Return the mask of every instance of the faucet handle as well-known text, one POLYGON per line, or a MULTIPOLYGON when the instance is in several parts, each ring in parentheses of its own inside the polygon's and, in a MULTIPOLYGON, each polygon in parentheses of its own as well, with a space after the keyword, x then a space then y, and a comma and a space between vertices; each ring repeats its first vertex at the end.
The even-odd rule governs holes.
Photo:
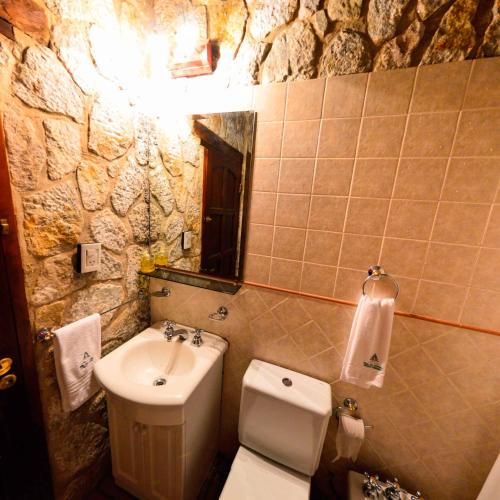
POLYGON ((174 328, 175 328, 176 324, 175 322, 170 320, 167 320, 163 322, 163 325, 166 329, 171 330, 174 328))
POLYGON ((195 328, 195 333, 192 340, 191 344, 197 347, 200 347, 203 343, 202 335, 203 331, 203 330, 199 328, 195 328))

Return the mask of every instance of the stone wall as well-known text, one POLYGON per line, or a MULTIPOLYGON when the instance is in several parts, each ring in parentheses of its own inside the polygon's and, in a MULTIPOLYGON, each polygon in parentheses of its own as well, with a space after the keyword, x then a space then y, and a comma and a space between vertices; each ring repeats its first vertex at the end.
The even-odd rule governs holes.
POLYGON ((156 23, 159 29, 169 34, 174 48, 176 31, 183 22, 197 24, 201 38, 206 31, 216 45, 217 65, 216 78, 225 84, 244 84, 267 83, 392 69, 500 55, 499 35, 500 31, 500 3, 496 0, 272 0, 220 0, 178 1, 155 0, 156 23))
MULTIPOLYGON (((109 47, 113 40, 106 30, 129 29, 132 39, 142 39, 137 20, 143 17, 142 9, 126 2, 99 1, 79 2, 52 0, 47 9, 38 2, 1 2, 0 15, 9 18, 20 30, 15 30, 16 42, 0 36, 0 112, 5 130, 9 167, 20 237, 32 328, 56 326, 117 305, 136 294, 138 262, 144 247, 143 230, 148 224, 144 198, 149 160, 144 120, 131 91, 132 79, 123 80, 110 61, 116 47, 109 47), (82 275, 75 273, 73 263, 76 243, 94 241, 103 243, 102 267, 99 272, 82 275)), ((102 391, 71 414, 62 412, 51 345, 37 345, 37 358, 42 402, 56 498, 78 499, 84 497, 109 467, 109 452, 106 407, 102 391)), ((102 340, 103 355, 149 325, 149 304, 143 300, 104 316, 102 340)), ((127 76, 140 76, 139 67, 126 66, 127 76)))

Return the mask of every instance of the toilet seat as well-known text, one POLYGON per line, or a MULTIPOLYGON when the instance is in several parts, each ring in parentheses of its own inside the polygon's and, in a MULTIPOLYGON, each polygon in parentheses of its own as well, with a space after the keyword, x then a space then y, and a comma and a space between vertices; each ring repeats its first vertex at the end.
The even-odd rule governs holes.
POLYGON ((244 447, 240 446, 231 467, 230 472, 219 500, 272 500, 282 498, 289 500, 308 500, 310 492, 310 477, 299 473, 266 458, 244 447))

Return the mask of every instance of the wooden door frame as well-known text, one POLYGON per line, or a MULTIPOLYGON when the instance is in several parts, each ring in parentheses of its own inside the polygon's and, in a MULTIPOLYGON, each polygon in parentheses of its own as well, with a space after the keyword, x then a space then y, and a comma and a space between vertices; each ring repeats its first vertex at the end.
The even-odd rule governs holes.
MULTIPOLYGON (((2 118, 0 113, 0 214, 7 219, 10 228, 9 234, 1 236, 6 264, 6 275, 13 307, 14 320, 22 372, 28 400, 32 425, 36 427, 40 435, 44 437, 43 418, 35 357, 34 338, 32 334, 29 318, 29 313, 25 290, 25 281, 18 236, 18 232, 10 183, 2 118)), ((45 442, 44 438, 41 442, 45 442)))

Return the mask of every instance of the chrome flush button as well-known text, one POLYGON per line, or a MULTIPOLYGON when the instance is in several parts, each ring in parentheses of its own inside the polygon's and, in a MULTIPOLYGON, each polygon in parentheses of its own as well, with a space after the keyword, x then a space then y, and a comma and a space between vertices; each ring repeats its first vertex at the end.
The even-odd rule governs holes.
POLYGON ((292 380, 286 377, 282 379, 282 383, 287 387, 293 386, 292 385, 292 380))

